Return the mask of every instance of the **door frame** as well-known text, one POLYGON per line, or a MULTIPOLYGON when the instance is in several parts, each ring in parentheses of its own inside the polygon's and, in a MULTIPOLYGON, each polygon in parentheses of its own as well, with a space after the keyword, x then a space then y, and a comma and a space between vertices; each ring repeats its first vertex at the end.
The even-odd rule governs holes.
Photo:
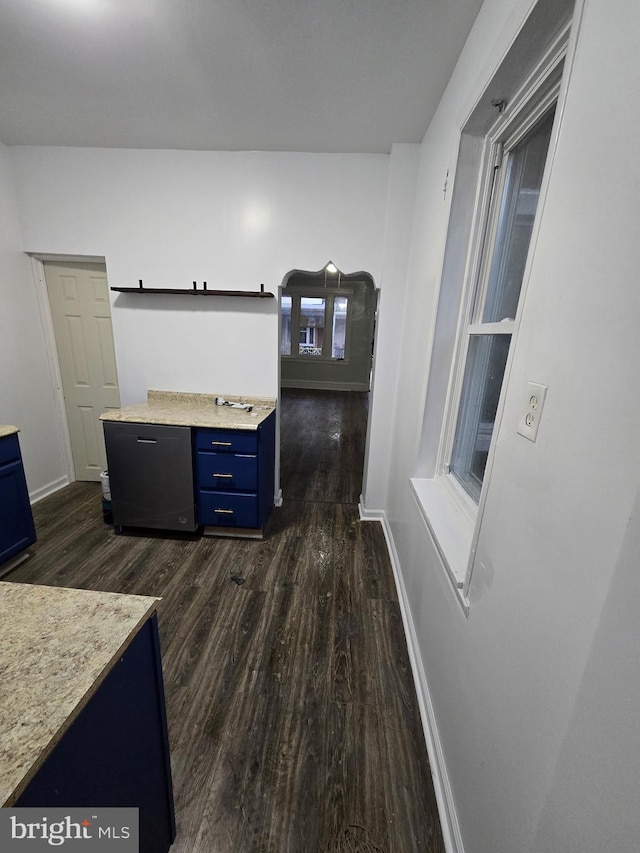
MULTIPOLYGON (((379 289, 376 285, 371 273, 364 271, 352 273, 338 273, 340 281, 336 284, 324 284, 322 278, 324 270, 317 272, 295 269, 285 276, 278 290, 278 392, 284 387, 311 390, 355 391, 372 393, 375 339, 379 289), (289 364, 293 369, 302 364, 327 368, 336 362, 324 355, 317 359, 305 359, 294 354, 294 345, 297 351, 299 302, 297 311, 295 302, 292 302, 291 324, 292 334, 290 355, 283 357, 280 350, 282 337, 282 295, 289 287, 290 280, 297 276, 307 276, 310 282, 295 282, 291 287, 291 296, 334 297, 343 294, 350 297, 347 321, 349 330, 356 322, 353 318, 353 305, 358 293, 362 294, 364 307, 370 301, 372 309, 365 314, 368 321, 367 344, 367 366, 366 383, 352 380, 342 381, 331 379, 288 378, 286 387, 282 384, 282 364, 289 364)), ((333 316, 333 304, 331 300, 325 308, 325 327, 330 327, 333 316)), ((347 351, 353 352, 350 336, 347 336, 347 351)), ((345 365, 349 366, 350 357, 346 357, 345 365)))
MULTIPOLYGON (((371 282, 373 299, 370 328, 370 338, 372 342, 372 348, 368 390, 369 400, 365 438, 363 473, 358 508, 360 520, 379 520, 379 514, 368 514, 364 504, 369 460, 371 424, 375 384, 375 378, 379 325, 380 289, 371 273, 362 270, 346 274, 339 272, 343 280, 347 286, 349 279, 366 276, 371 282)), ((278 321, 277 328, 277 401, 275 471, 276 481, 276 506, 282 506, 283 496, 280 480, 280 457, 281 449, 280 426, 281 400, 283 387, 281 374, 282 362, 281 354, 282 326, 282 294, 290 279, 297 274, 322 275, 324 267, 315 273, 298 268, 292 268, 283 278, 278 287, 277 294, 278 321)))
POLYGON ((51 311, 45 277, 44 262, 81 263, 98 263, 106 265, 105 256, 38 253, 27 253, 31 262, 39 311, 42 325, 49 371, 53 392, 55 412, 55 426, 63 453, 63 462, 67 481, 65 485, 75 481, 76 479, 72 456, 70 436, 62 386, 62 380, 55 338, 51 311))

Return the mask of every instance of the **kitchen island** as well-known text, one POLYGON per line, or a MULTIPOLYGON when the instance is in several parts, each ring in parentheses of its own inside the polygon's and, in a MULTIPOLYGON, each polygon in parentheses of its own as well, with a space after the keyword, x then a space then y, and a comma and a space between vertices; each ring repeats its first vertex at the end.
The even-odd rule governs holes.
POLYGON ((275 400, 271 398, 240 397, 150 390, 145 403, 106 412, 100 417, 104 424, 114 525, 119 533, 125 526, 194 532, 199 526, 208 535, 262 538, 274 501, 275 455, 275 400))
POLYGON ((156 612, 158 598, 0 582, 0 806, 67 807, 136 807, 140 809, 140 852, 166 853, 175 837, 173 802, 163 686, 156 612))

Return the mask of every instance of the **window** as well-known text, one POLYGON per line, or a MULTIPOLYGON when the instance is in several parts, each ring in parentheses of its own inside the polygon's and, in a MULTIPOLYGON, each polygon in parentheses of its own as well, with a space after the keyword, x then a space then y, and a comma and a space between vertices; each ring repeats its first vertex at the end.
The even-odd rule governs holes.
POLYGON ((332 343, 332 359, 343 360, 345 356, 346 333, 347 307, 348 300, 346 296, 334 297, 333 312, 332 343))
POLYGON ((325 299, 314 297, 300 297, 299 302, 300 306, 299 315, 300 320, 299 331, 299 355, 318 357, 323 355, 324 332, 325 326, 325 299))
POLYGON ((509 150, 503 151, 503 142, 497 143, 495 149, 497 161, 494 165, 478 279, 471 304, 471 314, 465 330, 461 361, 465 364, 460 392, 456 424, 448 467, 450 472, 474 501, 479 501, 513 331, 552 128, 555 106, 551 106, 509 150))
POLYGON ((292 304, 292 297, 288 295, 283 294, 281 298, 281 345, 280 352, 282 356, 287 356, 291 354, 291 326, 292 304))
POLYGON ((329 292, 322 296, 308 296, 294 291, 290 294, 283 292, 281 299, 281 339, 280 352, 282 357, 322 360, 345 361, 348 348, 349 320, 349 296, 329 292), (292 348, 292 329, 295 341, 297 329, 297 351, 292 348))
POLYGON ((431 354, 431 366, 425 403, 421 443, 410 487, 464 611, 469 613, 468 599, 485 498, 491 475, 492 453, 511 361, 526 277, 544 185, 569 41, 572 5, 564 0, 557 0, 553 7, 537 5, 465 123, 460 138, 431 354))

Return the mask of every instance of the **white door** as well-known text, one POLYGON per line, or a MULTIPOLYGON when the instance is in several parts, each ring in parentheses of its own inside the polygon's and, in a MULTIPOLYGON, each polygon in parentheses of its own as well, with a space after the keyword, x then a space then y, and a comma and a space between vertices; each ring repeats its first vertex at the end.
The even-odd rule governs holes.
POLYGON ((58 356, 76 480, 99 481, 101 472, 107 467, 102 426, 99 415, 106 411, 120 406, 106 269, 103 264, 46 262, 44 268, 58 356))

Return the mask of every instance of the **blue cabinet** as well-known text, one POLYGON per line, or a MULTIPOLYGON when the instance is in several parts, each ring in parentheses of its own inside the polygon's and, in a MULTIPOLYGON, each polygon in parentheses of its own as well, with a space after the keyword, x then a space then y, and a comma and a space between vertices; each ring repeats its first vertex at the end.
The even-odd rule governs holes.
POLYGON ((194 443, 198 522, 213 534, 261 536, 273 507, 274 490, 275 438, 275 413, 271 413, 255 430, 199 429, 195 430, 194 443))
POLYGON ((0 563, 7 561, 25 549, 37 539, 29 499, 17 433, 0 438, 0 563))
POLYGON ((261 538, 273 507, 275 474, 275 431, 276 415, 274 410, 254 428, 209 428, 106 421, 104 425, 114 523, 118 533, 125 526, 194 531, 198 527, 203 527, 208 535, 228 535, 261 538), (178 433, 183 434, 178 452, 178 433))
POLYGON ((167 853, 175 837, 175 824, 168 737, 157 618, 154 613, 141 627, 127 648, 118 658, 98 689, 63 736, 15 803, 19 807, 135 807, 139 809, 139 853, 167 853))

